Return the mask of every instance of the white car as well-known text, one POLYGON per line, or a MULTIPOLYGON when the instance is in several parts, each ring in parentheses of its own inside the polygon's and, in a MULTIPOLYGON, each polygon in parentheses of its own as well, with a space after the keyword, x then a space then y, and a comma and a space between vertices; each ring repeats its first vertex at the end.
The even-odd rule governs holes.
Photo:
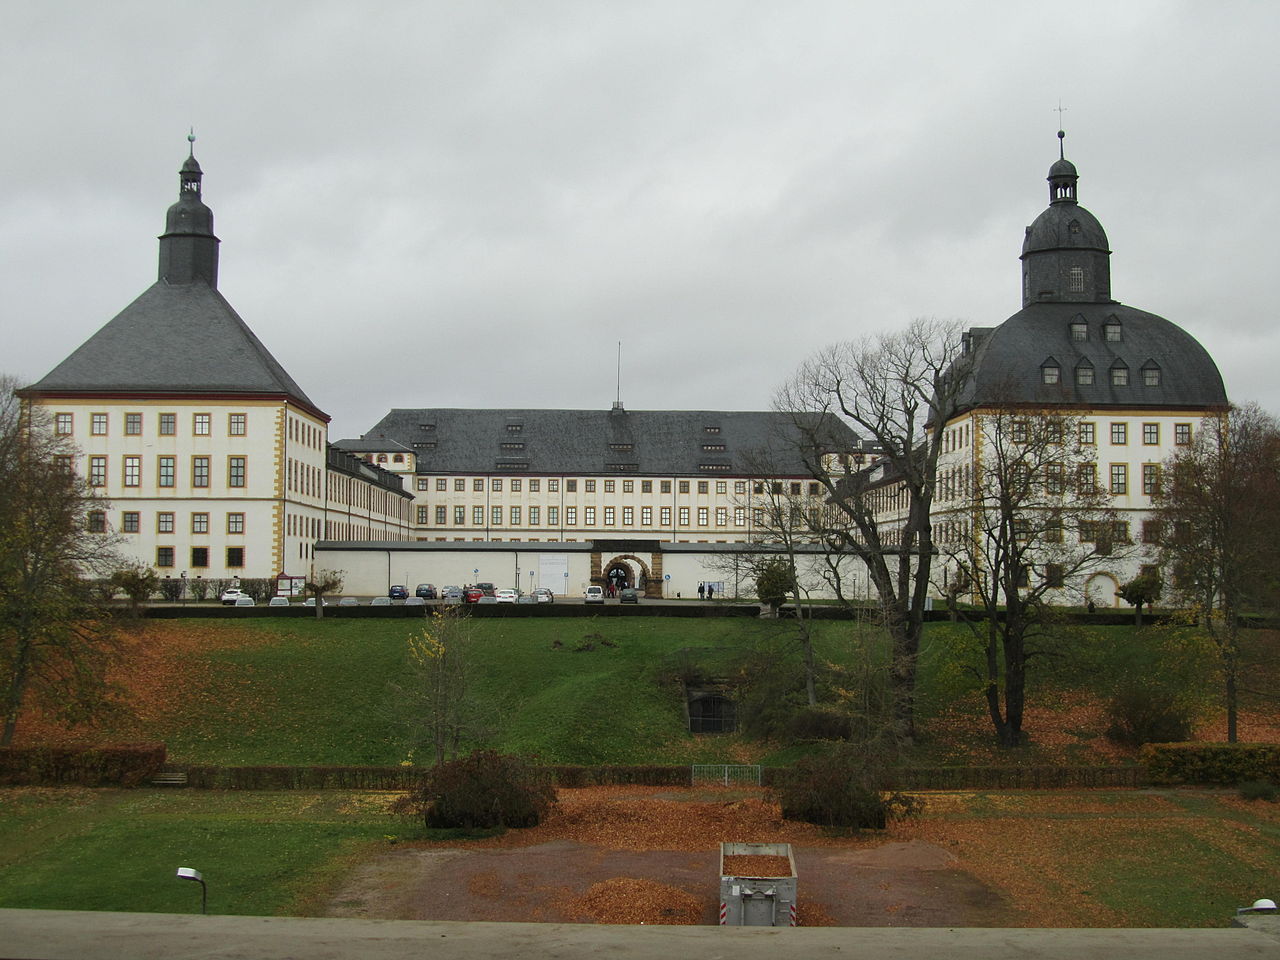
POLYGON ((584 603, 589 604, 603 604, 605 600, 603 587, 596 585, 591 585, 586 588, 584 595, 584 603))
POLYGON ((237 607, 250 607, 255 606, 255 602, 253 598, 243 594, 234 599, 233 605, 237 607))
POLYGON ((220 596, 221 603, 225 605, 233 605, 242 597, 247 596, 238 588, 229 588, 223 592, 220 596))
MULTIPOLYGON (((303 605, 309 607, 316 607, 316 597, 310 597, 305 600, 303 605)), ((322 599, 321 606, 329 606, 328 601, 322 599)))
POLYGON ((370 606, 391 606, 392 602, 390 597, 382 596, 374 597, 370 602, 370 606))
POLYGON ((273 607, 286 607, 290 606, 290 602, 288 598, 283 596, 272 596, 268 602, 268 606, 273 607))
POLYGON ((517 602, 518 596, 517 592, 513 589, 505 588, 495 589, 494 596, 498 603, 509 603, 513 604, 517 602))

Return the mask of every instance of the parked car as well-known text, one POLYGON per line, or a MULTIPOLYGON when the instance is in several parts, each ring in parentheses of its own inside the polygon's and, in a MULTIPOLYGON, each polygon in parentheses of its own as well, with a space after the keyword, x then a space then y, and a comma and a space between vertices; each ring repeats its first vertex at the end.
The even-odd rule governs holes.
POLYGON ((392 599, 388 596, 386 597, 374 597, 370 602, 370 606, 392 606, 392 599))
POLYGON ((474 586, 466 588, 463 592, 463 598, 466 603, 476 603, 485 595, 480 588, 474 586))
POLYGON ((518 597, 516 602, 519 604, 535 604, 538 602, 536 597, 531 594, 523 594, 518 597))
POLYGON ((229 588, 222 593, 220 597, 221 602, 225 605, 234 605, 238 599, 247 595, 242 592, 239 588, 229 588))
POLYGON ((388 594, 388 598, 402 600, 408 598, 408 593, 407 588, 403 585, 392 585, 389 589, 388 594))
POLYGON ((481 590, 484 595, 489 596, 493 596, 495 592, 494 584, 491 582, 477 582, 474 586, 481 590))
POLYGON ((450 603, 454 604, 463 602, 464 598, 462 589, 456 586, 445 586, 441 592, 441 596, 445 603, 450 603))
POLYGON ((437 599, 437 591, 435 585, 428 583, 418 584, 415 591, 415 595, 420 598, 432 600, 437 599))
POLYGON ((518 596, 517 592, 513 589, 507 588, 496 589, 493 595, 498 603, 509 603, 513 604, 517 602, 518 596))
MULTIPOLYGON (((305 600, 303 605, 309 607, 316 607, 316 597, 310 597, 305 600)), ((325 607, 329 606, 328 601, 322 598, 320 606, 325 607)))
POLYGON ((356 597, 344 597, 340 600, 338 605, 341 607, 351 607, 360 605, 356 597))
POLYGON ((288 598, 283 596, 272 596, 268 602, 268 606, 275 607, 286 607, 290 606, 290 602, 288 598))
POLYGON ((584 602, 588 604, 604 604, 605 598, 603 587, 596 585, 592 585, 587 587, 584 593, 584 602))
POLYGON ((554 596, 551 590, 545 587, 539 587, 532 591, 531 595, 537 603, 549 603, 554 601, 554 596))
POLYGON ((425 606, 426 601, 423 597, 419 596, 405 598, 404 605, 407 606, 425 606))
POLYGON ((255 602, 252 597, 243 594, 234 599, 233 605, 237 607, 250 607, 255 606, 255 602))
POLYGON ((620 603, 639 603, 639 591, 635 588, 627 587, 620 590, 618 596, 620 603))
POLYGON ((482 595, 479 599, 475 601, 478 604, 496 604, 499 602, 497 597, 495 596, 482 595))

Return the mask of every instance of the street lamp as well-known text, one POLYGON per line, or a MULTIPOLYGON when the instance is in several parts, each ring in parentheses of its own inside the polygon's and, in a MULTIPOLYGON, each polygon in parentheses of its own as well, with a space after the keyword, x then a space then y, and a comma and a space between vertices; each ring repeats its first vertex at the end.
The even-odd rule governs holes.
POLYGON ((191 880, 200 883, 202 890, 202 914, 207 914, 207 887, 201 873, 193 868, 187 867, 178 867, 176 876, 180 879, 191 880))

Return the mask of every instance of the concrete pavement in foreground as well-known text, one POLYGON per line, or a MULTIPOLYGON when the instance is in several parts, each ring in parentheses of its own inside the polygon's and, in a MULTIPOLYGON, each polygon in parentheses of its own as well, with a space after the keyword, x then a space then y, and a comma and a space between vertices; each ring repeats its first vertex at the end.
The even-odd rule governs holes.
POLYGON ((25 910, 0 910, 0 956, 8 960, 232 960, 302 958, 309 960, 423 960, 489 960, 493 958, 615 958, 619 960, 670 960, 674 957, 697 957, 703 960, 771 960, 779 958, 867 957, 883 960, 1077 960, 1092 958, 1153 958, 1160 960, 1277 960, 1280 956, 1280 925, 1252 920, 1253 928, 1192 929, 837 928, 735 928, 676 926, 637 926, 290 918, 25 910))

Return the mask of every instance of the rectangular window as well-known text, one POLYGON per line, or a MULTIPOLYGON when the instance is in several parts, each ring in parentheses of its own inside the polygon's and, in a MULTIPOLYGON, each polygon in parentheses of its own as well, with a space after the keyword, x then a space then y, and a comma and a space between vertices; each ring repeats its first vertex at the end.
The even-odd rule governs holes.
POLYGON ((478 506, 473 506, 472 513, 472 523, 476 526, 484 526, 484 507, 476 505, 478 506))
POLYGON ((634 493, 634 481, 630 480, 624 480, 623 483, 623 489, 622 487, 624 493, 634 493))
POLYGON ((226 517, 227 522, 226 527, 228 534, 243 534, 245 525, 245 514, 240 512, 229 512, 226 517))
POLYGON ((106 485, 107 479, 107 456, 91 456, 89 459, 89 485, 95 487, 101 487, 106 485))
POLYGON ((1060 463, 1051 463, 1046 464, 1045 473, 1046 493, 1050 495, 1058 495, 1062 494, 1065 486, 1064 477, 1064 466, 1060 463))
POLYGON ((103 436, 107 434, 108 430, 108 415, 105 413, 93 413, 91 416, 91 427, 90 434, 96 436, 103 436))
POLYGON ((522 488, 522 480, 517 478, 518 479, 512 479, 510 483, 510 488, 511 492, 521 492, 522 488))
POLYGON ((1051 385, 1059 383, 1060 375, 1060 368, 1055 365, 1046 365, 1041 367, 1042 375, 1042 382, 1051 385))
POLYGON ((1090 422, 1084 422, 1079 425, 1079 443, 1091 445, 1096 443, 1095 423, 1090 422))
POLYGON ((565 525, 569 527, 573 527, 577 525, 577 508, 571 506, 565 508, 565 525))
POLYGON ((540 492, 540 479, 529 479, 529 492, 534 493, 540 492))
POLYGON ((1121 333, 1122 327, 1117 323, 1109 323, 1104 326, 1104 339, 1109 342, 1119 342, 1122 338, 1121 333))
POLYGON ((193 434, 197 436, 206 436, 210 435, 211 429, 211 415, 207 413, 197 413, 193 415, 193 434))
POLYGON ((499 527, 503 525, 503 508, 500 506, 491 506, 491 525, 499 527))
POLYGON ((493 478, 491 481, 491 488, 492 492, 502 492, 503 488, 503 480, 500 478, 493 478))
POLYGON ((192 486, 198 488, 205 488, 209 487, 210 459, 208 456, 197 456, 192 458, 192 486))
POLYGON ((708 494, 708 481, 697 481, 697 490, 698 494, 708 494))
POLYGON ((1127 386, 1129 382, 1129 369, 1123 366, 1111 367, 1111 381, 1112 385, 1123 386, 1127 386))
POLYGON ((679 481, 678 492, 682 494, 688 494, 690 491, 690 484, 688 480, 679 481))
POLYGON ((1077 466, 1077 485, 1078 491, 1082 494, 1093 494, 1096 490, 1096 465, 1093 463, 1084 463, 1077 466))
POLYGON ((474 478, 472 486, 473 492, 484 492, 484 480, 481 478, 474 478))
POLYGON ((651 480, 643 480, 641 483, 641 493, 650 494, 653 492, 653 484, 651 480))
POLYGON ((663 494, 670 494, 672 491, 672 481, 668 480, 662 480, 660 483, 660 492, 663 494))
POLYGON ((204 568, 208 567, 208 559, 209 551, 208 547, 200 546, 191 548, 191 559, 190 566, 194 568, 204 568))
POLYGON ((453 523, 456 525, 461 525, 465 524, 465 507, 461 506, 455 506, 453 510, 453 523))
POLYGON ((430 511, 430 507, 423 505, 419 505, 416 509, 416 522, 420 525, 425 525, 429 523, 430 511))
POLYGON ((1175 444, 1180 445, 1187 445, 1191 443, 1192 432, 1190 423, 1179 423, 1175 425, 1175 444))
POLYGON ((226 566, 229 568, 242 568, 244 565, 244 554, 245 548, 241 546, 232 546, 226 548, 226 566))
POLYGON ((716 493, 719 495, 723 495, 727 493, 727 481, 716 481, 716 493))
POLYGON ((173 567, 175 560, 173 546, 161 546, 157 548, 156 559, 156 567, 173 567))
MULTIPOLYGON (((446 478, 441 477, 436 479, 435 484, 435 488, 437 492, 447 492, 447 482, 446 478)), ((422 486, 418 489, 426 489, 426 486, 422 486)), ((425 484, 425 477, 423 481, 425 484)))
POLYGON ((122 526, 121 528, 124 533, 138 533, 140 530, 140 513, 136 512, 128 511, 123 513, 122 518, 122 526))
POLYGON ((559 522, 559 506, 548 506, 547 511, 547 521, 549 526, 558 526, 559 522))
POLYGON ((427 491, 429 488, 429 482, 428 478, 422 477, 417 477, 415 485, 417 491, 427 491))
POLYGON ((204 512, 196 512, 191 515, 191 529, 193 534, 208 534, 209 514, 204 512))
POLYGON ((162 456, 158 458, 158 470, 157 477, 158 486, 163 487, 173 487, 175 484, 175 458, 172 456, 162 456))
POLYGON ((609 493, 615 493, 615 481, 611 480, 604 480, 604 492, 609 493))
POLYGON ((1112 494, 1120 495, 1127 494, 1127 464, 1112 464, 1110 468, 1110 490, 1112 494))
POLYGON ((593 479, 587 479, 584 483, 584 492, 588 493, 592 493, 596 491, 596 481, 593 479))
POLYGON ((604 524, 608 527, 613 527, 616 523, 616 512, 614 507, 610 506, 606 506, 604 509, 604 524))
POLYGON ((231 436, 244 436, 246 433, 246 414, 242 413, 232 413, 228 415, 228 434, 231 436))
POLYGON ((686 506, 679 508, 678 521, 678 525, 681 527, 688 527, 690 524, 690 508, 686 506))
POLYGON ((454 492, 464 492, 466 488, 464 479, 460 478, 455 478, 454 483, 454 492))
POLYGON ((160 413, 158 420, 158 434, 167 436, 176 434, 176 413, 160 413))
POLYGON ((1088 364, 1076 367, 1076 381, 1077 385, 1092 385, 1094 382, 1094 368, 1088 364))
POLYGON ((577 493, 577 479, 567 479, 565 482, 565 490, 569 493, 577 493))
POLYGON ((715 523, 717 527, 725 527, 728 523, 728 512, 726 507, 717 507, 715 515, 715 523))
POLYGON ((651 526, 653 521, 653 516, 652 507, 646 506, 641 508, 641 525, 647 527, 651 526))
POLYGON ((528 522, 530 526, 537 526, 540 522, 540 506, 530 506, 528 510, 528 522))
POLYGON ((1087 335, 1088 327, 1086 322, 1074 322, 1070 324, 1071 337, 1073 341, 1083 341, 1087 340, 1087 335))
POLYGON ((107 525, 105 512, 100 510, 94 510, 87 513, 86 526, 89 533, 105 533, 107 525))
POLYGON ((1014 442, 1023 443, 1027 442, 1028 436, 1028 423, 1024 420, 1016 420, 1012 422, 1011 431, 1011 438, 1014 442))
POLYGON ((660 526, 665 527, 663 528, 671 526, 672 515, 671 508, 666 506, 660 508, 660 526))
POLYGON ((744 495, 746 492, 746 481, 741 480, 735 481, 735 485, 734 487, 736 495, 744 495))
POLYGON ((1111 441, 1112 445, 1123 445, 1127 444, 1127 424, 1123 422, 1112 423, 1110 429, 1111 441))
POLYGON ((1065 573, 1063 564, 1047 564, 1045 570, 1045 577, 1046 585, 1050 588, 1062 588, 1065 584, 1065 573))
POLYGON ((744 507, 739 506, 734 508, 734 526, 745 526, 746 512, 744 507))
POLYGON ((559 492, 560 483, 559 479, 548 479, 548 492, 554 493, 559 492))
POLYGON ((232 456, 228 458, 228 486, 234 488, 243 488, 246 484, 246 462, 247 458, 242 456, 232 456))
POLYGON ((54 418, 55 428, 56 435, 71 435, 73 431, 73 415, 70 413, 57 413, 54 418))
POLYGON ((446 524, 447 520, 447 507, 443 505, 437 505, 435 508, 435 524, 440 525, 446 524))
POLYGON ((509 520, 511 526, 519 526, 521 523, 521 507, 517 506, 512 506, 510 509, 510 516, 509 520))
POLYGON ((1160 464, 1145 464, 1142 466, 1143 486, 1143 493, 1149 496, 1155 495, 1160 492, 1161 480, 1161 469, 1160 464))
POLYGON ((157 532, 164 534, 173 534, 175 526, 175 515, 171 512, 161 512, 157 514, 157 532))
POLYGON ((123 459, 123 484, 127 487, 138 487, 140 484, 141 470, 141 458, 138 456, 125 456, 123 459))
POLYGON ((125 413, 125 435, 140 435, 142 432, 142 413, 125 413))
POLYGON ((1142 542, 1148 544, 1160 544, 1162 537, 1162 526, 1160 521, 1156 520, 1144 520, 1142 523, 1142 542))
POLYGON ((1161 371, 1159 367, 1146 367, 1142 370, 1144 386, 1150 387, 1159 386, 1161 381, 1161 371))
POLYGON ((596 520, 596 512, 594 507, 589 506, 584 508, 584 525, 590 527, 595 526, 596 520))

